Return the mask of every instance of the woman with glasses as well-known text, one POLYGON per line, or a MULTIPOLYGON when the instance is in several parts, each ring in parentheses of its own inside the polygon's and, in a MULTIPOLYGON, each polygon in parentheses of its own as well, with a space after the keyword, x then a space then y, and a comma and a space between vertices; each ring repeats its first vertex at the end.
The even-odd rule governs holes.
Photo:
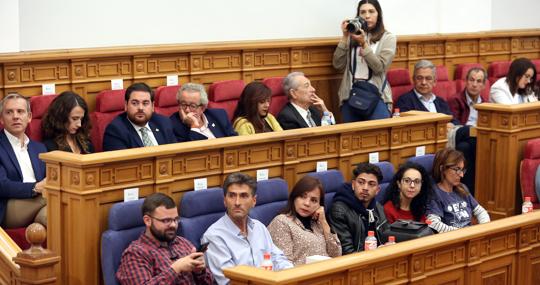
POLYGON ((491 86, 490 93, 490 98, 491 102, 495 103, 511 105, 539 101, 534 92, 537 71, 535 66, 528 58, 517 58, 511 64, 507 76, 499 79, 491 86))
POLYGON ((465 160, 463 154, 455 149, 445 148, 437 152, 434 159, 433 168, 433 177, 436 183, 433 192, 433 196, 427 210, 429 220, 431 220, 431 227, 438 232, 446 232, 472 225, 471 224, 473 214, 480 223, 486 223, 490 221, 489 213, 479 204, 469 192, 465 185, 460 182, 465 172, 465 160))
POLYGON ((41 126, 43 133, 43 142, 49 151, 57 150, 81 154, 85 154, 94 152, 94 148, 90 140, 90 136, 91 124, 87 105, 83 98, 74 92, 70 91, 64 91, 53 100, 44 117, 41 126))
POLYGON ((274 116, 269 111, 271 96, 271 91, 267 86, 260 82, 252 82, 247 84, 242 92, 236 109, 233 116, 233 127, 239 135, 245 135, 268 132, 281 131, 282 128, 274 116))
POLYGON ((342 21, 340 27, 343 35, 333 55, 333 66, 344 73, 338 93, 344 123, 364 120, 383 119, 389 117, 389 106, 391 109, 392 99, 391 89, 386 79, 386 72, 390 67, 396 51, 396 36, 387 31, 384 26, 382 9, 378 0, 361 0, 358 4, 356 12, 356 19, 342 21), (353 84, 357 81, 365 81, 371 83, 381 97, 372 113, 367 118, 357 114, 354 108, 347 104, 353 84))
POLYGON ((384 211, 389 224, 397 220, 412 220, 420 222, 425 222, 426 218, 426 210, 432 191, 431 180, 426 170, 421 165, 411 162, 407 162, 398 169, 386 191, 386 196, 384 200, 384 211))
POLYGON ((329 225, 326 219, 324 204, 324 192, 321 182, 316 178, 306 175, 296 183, 290 194, 287 205, 280 215, 275 217, 268 227, 270 233, 273 241, 278 248, 282 249, 287 258, 292 261, 295 266, 306 263, 306 257, 316 255, 328 256, 333 257, 341 256, 341 245, 336 234, 332 233, 329 225))

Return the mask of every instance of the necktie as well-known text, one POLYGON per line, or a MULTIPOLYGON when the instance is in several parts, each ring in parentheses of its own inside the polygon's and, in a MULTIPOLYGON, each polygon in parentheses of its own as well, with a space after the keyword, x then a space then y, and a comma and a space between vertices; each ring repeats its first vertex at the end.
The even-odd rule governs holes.
POLYGON ((154 145, 148 134, 148 129, 143 127, 139 129, 141 133, 143 145, 146 146, 152 146, 154 145))
POLYGON ((313 119, 312 119, 310 111, 308 109, 307 114, 306 119, 307 117, 309 127, 315 127, 317 126, 313 119))

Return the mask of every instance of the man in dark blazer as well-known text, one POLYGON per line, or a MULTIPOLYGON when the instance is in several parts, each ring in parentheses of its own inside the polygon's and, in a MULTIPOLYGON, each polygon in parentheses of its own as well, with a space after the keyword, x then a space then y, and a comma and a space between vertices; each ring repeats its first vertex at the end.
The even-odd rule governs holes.
POLYGON ((283 108, 278 115, 277 119, 279 123, 284 130, 301 128, 314 127, 324 125, 332 125, 336 123, 332 113, 328 111, 323 100, 316 95, 315 88, 311 85, 310 80, 306 78, 304 74, 300 72, 292 72, 285 77, 283 81, 283 89, 285 94, 287 94, 289 101, 283 108))
POLYGON ((127 88, 125 94, 125 112, 116 117, 106 128, 103 141, 103 150, 108 151, 167 144, 176 142, 170 121, 167 117, 154 113, 154 94, 151 88, 144 83, 135 83, 127 88))
MULTIPOLYGON (((432 93, 433 88, 436 84, 436 67, 429 60, 420 60, 415 65, 413 76, 414 88, 413 90, 400 96, 395 106, 402 112, 413 110, 439 113, 443 113, 454 117, 446 101, 432 93)), ((459 123, 457 120, 453 119, 451 123, 448 123, 448 128, 453 128, 454 125, 459 123)))
POLYGON ((210 139, 237 135, 228 118, 226 111, 222 109, 207 109, 208 99, 207 93, 202 85, 194 83, 187 83, 182 85, 177 94, 177 100, 179 104, 179 111, 171 115, 169 118, 171 120, 173 129, 177 142, 181 142, 210 139))
POLYGON ((26 226, 35 221, 47 226, 46 209, 46 202, 41 195, 45 188, 45 163, 39 159, 39 154, 47 152, 45 146, 38 142, 30 140, 24 133, 32 117, 28 99, 18 94, 9 94, 0 102, 0 122, 5 127, 0 132, 0 220, 2 227, 15 228, 26 226))

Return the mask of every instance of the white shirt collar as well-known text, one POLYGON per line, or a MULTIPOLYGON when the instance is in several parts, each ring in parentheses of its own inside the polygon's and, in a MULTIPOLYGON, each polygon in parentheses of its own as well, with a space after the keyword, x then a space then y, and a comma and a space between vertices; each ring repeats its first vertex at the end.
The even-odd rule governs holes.
MULTIPOLYGON (((467 91, 465 90, 466 99, 467 105, 471 106, 473 104, 473 102, 467 91)), ((474 101, 474 104, 477 104, 482 103, 482 100, 480 95, 479 94, 475 103, 474 101)))
POLYGON ((290 102, 293 107, 299 112, 303 119, 304 117, 304 120, 307 116, 308 112, 309 111, 305 109, 296 104, 291 101, 292 102, 290 102))
POLYGON ((436 97, 433 93, 431 93, 431 97, 427 100, 424 98, 427 98, 423 95, 417 92, 415 88, 414 90, 415 94, 416 94, 418 99, 424 102, 433 103, 435 101, 436 97))
POLYGON ((144 126, 140 126, 135 124, 126 116, 128 120, 133 127, 137 132, 139 132, 141 128, 145 128, 149 130, 150 131, 152 131, 150 127, 149 128, 149 123, 147 122, 144 126))
POLYGON ((24 142, 22 146, 21 146, 19 138, 18 138, 10 133, 5 129, 4 130, 5 134, 13 148, 18 148, 23 149, 27 147, 30 140, 26 134, 22 134, 24 135, 24 142))

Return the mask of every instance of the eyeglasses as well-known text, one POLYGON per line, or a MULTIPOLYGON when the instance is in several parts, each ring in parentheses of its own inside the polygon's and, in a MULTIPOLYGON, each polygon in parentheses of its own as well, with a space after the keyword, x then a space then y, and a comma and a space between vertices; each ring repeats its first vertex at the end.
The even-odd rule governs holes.
POLYGON ((171 218, 166 218, 162 219, 150 216, 151 218, 156 220, 164 224, 168 225, 172 223, 178 223, 179 219, 179 217, 171 218))
POLYGON ((426 80, 424 81, 430 82, 434 80, 435 79, 431 76, 427 76, 425 77, 420 75, 416 75, 418 76, 415 76, 415 80, 420 82, 426 80))
POLYGON ((401 182, 406 184, 412 187, 414 182, 414 186, 419 186, 421 185, 423 181, 420 179, 413 179, 406 177, 404 178, 402 178, 401 182))
POLYGON ((464 175, 466 173, 466 169, 463 168, 463 169, 459 167, 447 167, 450 169, 454 171, 459 175, 462 174, 464 175))
POLYGON ((180 107, 185 110, 189 108, 189 109, 194 110, 200 107, 202 105, 200 104, 188 104, 184 102, 183 102, 179 104, 180 107))

